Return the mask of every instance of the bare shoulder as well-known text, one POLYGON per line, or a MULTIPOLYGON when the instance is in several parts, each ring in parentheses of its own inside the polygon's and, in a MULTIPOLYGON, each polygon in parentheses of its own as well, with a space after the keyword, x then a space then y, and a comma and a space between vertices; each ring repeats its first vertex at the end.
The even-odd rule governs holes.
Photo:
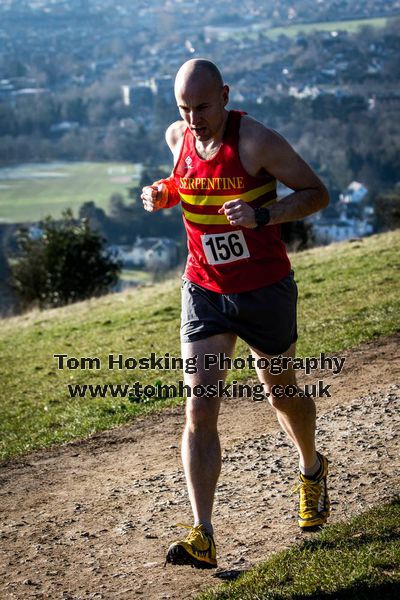
POLYGON ((316 174, 284 137, 274 130, 267 127, 251 117, 244 116, 240 128, 239 147, 240 157, 243 165, 250 174, 260 174, 266 171, 293 190, 298 190, 308 188, 317 188, 326 191, 321 181, 316 174))
POLYGON ((276 131, 267 127, 255 119, 246 115, 242 119, 240 130, 240 140, 239 145, 241 160, 251 174, 259 174, 264 170, 276 176, 281 172, 283 165, 301 161, 304 165, 305 164, 293 148, 285 138, 276 131))
POLYGON ((172 152, 175 154, 177 148, 182 140, 186 127, 185 121, 176 121, 170 125, 166 131, 165 136, 166 141, 172 152))
POLYGON ((276 131, 267 127, 255 119, 245 114, 242 118, 240 130, 240 141, 250 150, 256 153, 263 150, 283 148, 285 146, 290 146, 286 140, 276 131))

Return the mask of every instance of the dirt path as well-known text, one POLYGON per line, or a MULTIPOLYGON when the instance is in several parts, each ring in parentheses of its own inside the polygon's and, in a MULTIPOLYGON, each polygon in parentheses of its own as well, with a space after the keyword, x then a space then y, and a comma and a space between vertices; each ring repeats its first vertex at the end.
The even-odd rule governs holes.
MULTIPOLYGON (((88 440, 33 454, 0 466, 0 597, 4 600, 32 598, 70 600, 95 598, 126 600, 142 596, 150 600, 191 598, 203 588, 220 583, 225 571, 245 570, 273 553, 305 537, 298 533, 295 516, 296 498, 290 490, 296 482, 296 455, 278 428, 272 410, 267 403, 244 399, 225 401, 221 412, 220 425, 223 454, 223 471, 219 482, 214 517, 219 564, 218 572, 199 572, 187 567, 163 567, 165 548, 184 531, 174 526, 176 522, 192 523, 181 467, 179 446, 183 417, 183 407, 95 436, 88 440)), ((332 384, 333 398, 318 400, 318 447, 329 455, 331 463, 330 483, 332 506, 331 522, 340 521, 374 504, 391 499, 399 490, 399 424, 400 374, 398 355, 400 334, 345 352, 346 362, 340 377, 322 373, 316 377, 332 384)))

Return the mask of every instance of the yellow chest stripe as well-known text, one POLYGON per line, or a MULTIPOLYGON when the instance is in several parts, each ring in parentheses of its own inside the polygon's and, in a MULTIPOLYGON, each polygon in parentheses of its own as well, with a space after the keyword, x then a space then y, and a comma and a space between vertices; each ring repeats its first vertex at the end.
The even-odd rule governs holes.
MULTIPOLYGON (((185 218, 189 221, 195 223, 207 225, 225 225, 229 224, 227 217, 224 214, 220 215, 208 215, 193 213, 189 211, 184 208, 182 208, 185 218)), ((270 206, 276 202, 276 198, 267 202, 262 205, 264 207, 270 206)))
POLYGON ((183 201, 189 204, 198 205, 211 205, 220 206, 224 204, 225 202, 239 198, 246 202, 250 202, 256 199, 262 195, 273 190, 276 190, 276 180, 274 180, 262 186, 246 192, 233 195, 193 195, 185 194, 180 191, 180 195, 183 201))

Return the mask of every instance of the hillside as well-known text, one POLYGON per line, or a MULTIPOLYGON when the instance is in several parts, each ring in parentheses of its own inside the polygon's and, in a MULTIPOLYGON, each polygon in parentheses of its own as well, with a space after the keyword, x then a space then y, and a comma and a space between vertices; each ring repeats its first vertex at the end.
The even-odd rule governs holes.
MULTIPOLYGON (((295 520, 296 500, 291 491, 296 482, 296 455, 279 429, 269 405, 249 399, 230 399, 222 403, 220 426, 223 460, 222 473, 217 490, 214 518, 219 567, 216 573, 199 572, 183 567, 163 567, 168 544, 183 533, 174 523, 192 523, 185 489, 179 448, 185 412, 182 405, 78 442, 31 454, 0 465, 0 533, 2 544, 0 559, 0 595, 3 600, 42 598, 48 600, 101 598, 105 600, 131 600, 135 598, 180 600, 194 598, 197 592, 221 584, 225 589, 229 581, 279 551, 308 541, 318 544, 316 534, 300 534, 295 520)), ((340 354, 346 359, 346 367, 339 377, 316 371, 315 376, 332 385, 332 399, 318 399, 317 441, 319 449, 328 455, 330 463, 331 524, 339 523, 371 507, 391 501, 399 488, 400 424, 398 407, 400 399, 398 349, 400 338, 398 334, 357 346, 340 354)), ((335 577, 336 595, 310 597, 354 600, 390 599, 397 596, 380 595, 379 589, 367 584, 373 574, 368 570, 365 575, 364 593, 359 596, 345 586, 341 577, 335 577)), ((389 581, 397 575, 392 566, 399 558, 388 559, 385 545, 380 556, 382 577, 389 581)), ((352 538, 353 546, 372 541, 357 529, 352 538)), ((346 570, 357 588, 361 585, 350 562, 346 570)), ((279 583, 287 578, 276 573, 272 582, 279 598, 279 583)), ((239 598, 256 598, 238 593, 239 598)))
MULTIPOLYGON (((219 567, 215 573, 199 572, 183 567, 163 567, 166 548, 182 531, 173 524, 191 521, 179 451, 184 414, 182 399, 140 403, 121 398, 67 398, 66 383, 140 380, 144 383, 177 382, 179 371, 110 371, 105 368, 107 354, 140 357, 155 352, 160 356, 179 356, 179 279, 157 285, 43 312, 35 312, 2 321, 0 340, 2 410, 1 435, 3 456, 10 459, 0 464, 0 575, 0 596, 5 600, 102 598, 108 600, 131 600, 138 595, 150 600, 193 598, 195 594, 222 582, 221 598, 229 596, 228 582, 278 551, 298 545, 306 539, 319 545, 317 534, 300 534, 295 520, 296 500, 290 493, 296 481, 296 455, 277 425, 269 405, 246 397, 224 400, 220 420, 223 467, 217 490, 214 518, 219 567), (71 357, 101 357, 102 369, 58 369, 52 354, 65 352, 71 357), (76 438, 84 438, 64 445, 59 443, 76 438), (49 449, 31 450, 57 443, 49 449)), ((344 359, 344 368, 339 376, 318 368, 310 378, 300 372, 299 385, 318 379, 331 387, 332 397, 318 398, 317 444, 330 459, 331 524, 342 522, 373 506, 392 501, 399 484, 400 426, 398 406, 400 401, 398 345, 400 340, 398 286, 400 232, 391 233, 313 250, 291 257, 300 289, 299 320, 299 357, 319 356, 321 351, 344 359)), ((337 595, 328 597, 359 598, 353 592, 361 585, 351 568, 345 579, 336 578, 330 584, 337 595)), ((371 573, 361 568, 364 598, 390 598, 368 583, 371 573)), ((382 556, 380 576, 390 586, 397 572, 382 556)), ((245 370, 232 372, 230 377, 252 382, 255 375, 245 370)), ((353 544, 362 546, 364 539, 357 528, 353 544)), ((240 344, 237 355, 246 356, 248 351, 240 344)))
MULTIPOLYGON (((81 384, 132 384, 136 381, 144 385, 176 383, 181 377, 180 369, 109 369, 108 357, 147 358, 153 353, 159 357, 179 357, 180 282, 178 277, 167 282, 42 312, 34 311, 21 316, 2 320, 0 339, 2 414, 0 429, 0 457, 5 458, 41 447, 87 436, 167 405, 181 403, 182 399, 138 401, 136 397, 71 398, 67 386, 81 384), (54 358, 54 353, 79 359, 90 357, 99 359, 100 368, 71 368, 58 369, 60 358, 54 358)), ((299 340, 297 350, 299 356, 318 356, 320 352, 335 352, 396 332, 399 327, 398 271, 400 260, 400 232, 396 231, 369 238, 314 249, 291 256, 300 291, 299 310, 299 340)), ((253 375, 245 369, 231 371, 228 380, 244 381, 253 375)), ((238 344, 237 355, 247 357, 248 351, 244 344, 238 344)))

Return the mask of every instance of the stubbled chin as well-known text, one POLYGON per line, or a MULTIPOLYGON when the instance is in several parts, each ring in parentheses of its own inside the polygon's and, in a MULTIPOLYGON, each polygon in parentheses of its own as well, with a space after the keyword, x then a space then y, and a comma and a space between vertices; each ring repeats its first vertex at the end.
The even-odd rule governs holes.
POLYGON ((206 141, 211 138, 207 131, 203 131, 201 132, 194 132, 195 137, 200 140, 202 141, 206 141))

